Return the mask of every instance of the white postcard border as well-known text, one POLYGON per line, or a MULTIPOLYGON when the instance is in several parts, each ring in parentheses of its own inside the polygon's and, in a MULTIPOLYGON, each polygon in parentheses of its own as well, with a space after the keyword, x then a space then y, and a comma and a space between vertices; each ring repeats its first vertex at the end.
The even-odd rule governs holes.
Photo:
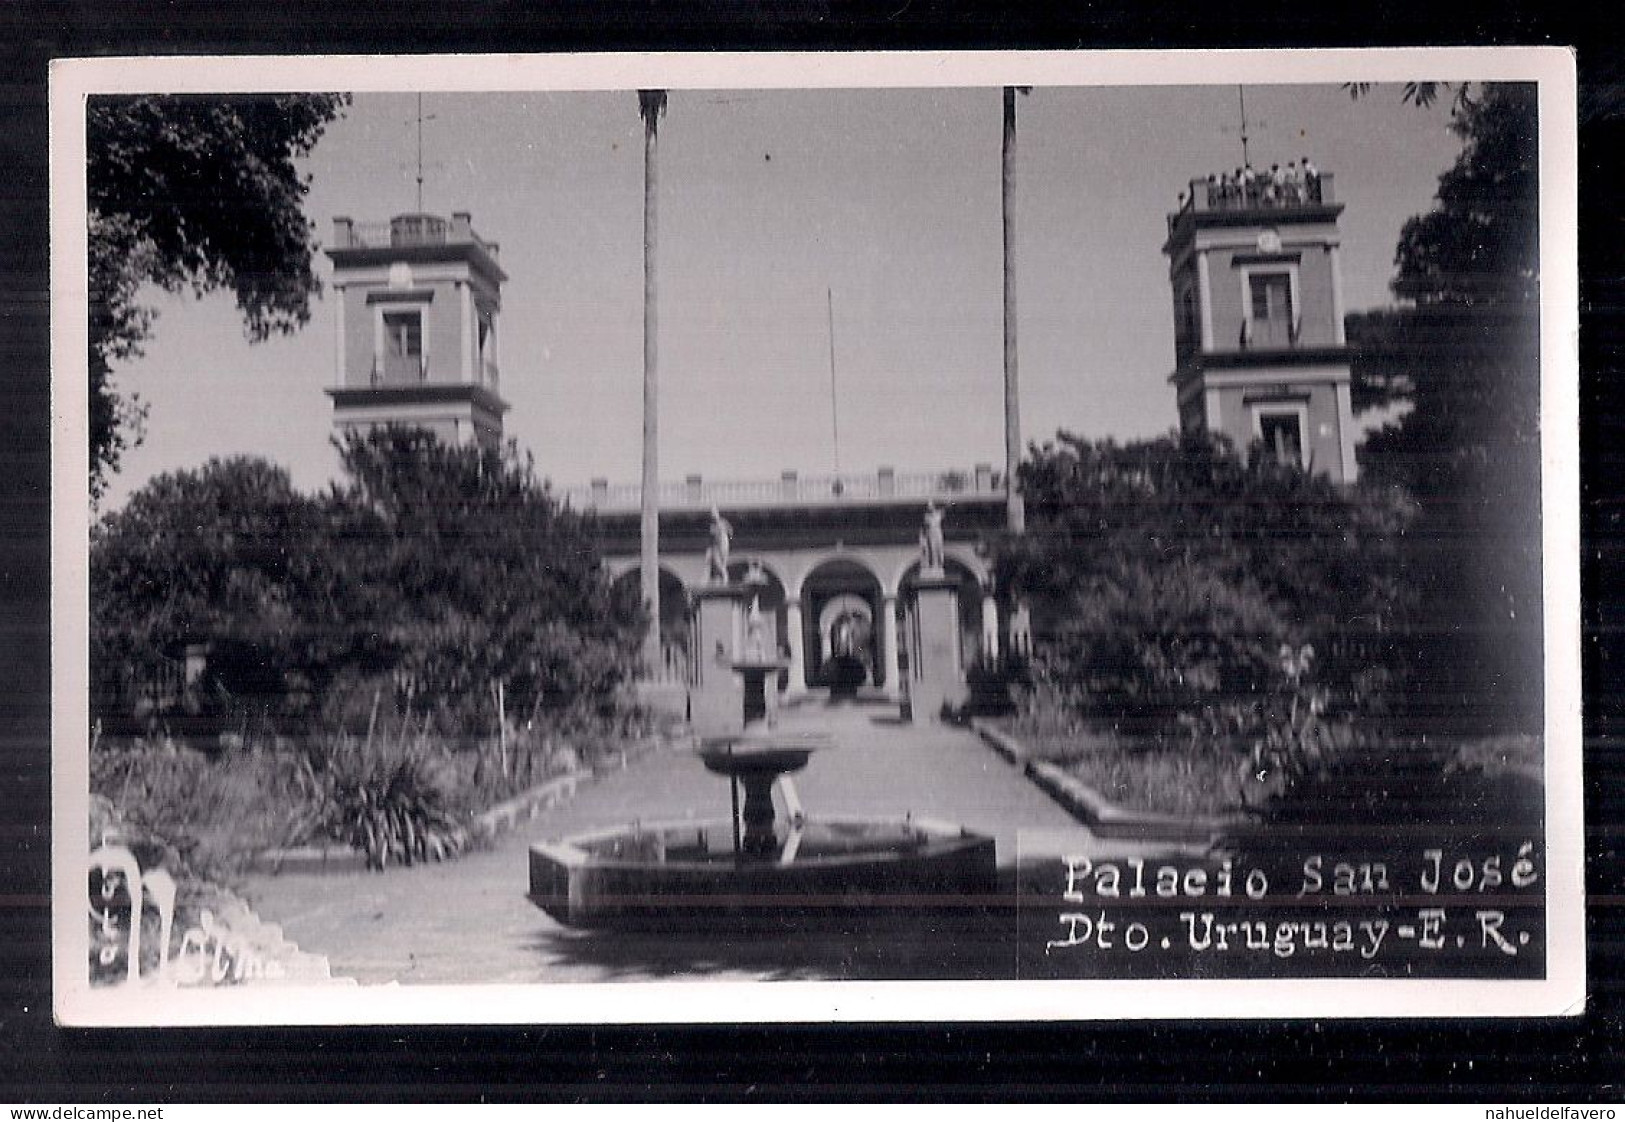
POLYGON ((358 56, 96 58, 55 61, 51 68, 52 688, 53 1003, 59 1023, 74 1025, 596 1023, 985 1021, 1166 1018, 1535 1016, 1579 1013, 1585 1000, 1579 560, 1577 178, 1576 87, 1573 54, 1564 48, 1430 48, 1380 50, 358 56), (465 91, 998 86, 1130 86, 1410 81, 1422 77, 1437 80, 1526 80, 1540 83, 1543 498, 1545 585, 1547 978, 1539 981, 1373 980, 613 983, 509 986, 265 986, 199 991, 91 990, 86 973, 88 945, 83 896, 88 790, 88 497, 87 493, 85 99, 92 94, 126 92, 465 91))

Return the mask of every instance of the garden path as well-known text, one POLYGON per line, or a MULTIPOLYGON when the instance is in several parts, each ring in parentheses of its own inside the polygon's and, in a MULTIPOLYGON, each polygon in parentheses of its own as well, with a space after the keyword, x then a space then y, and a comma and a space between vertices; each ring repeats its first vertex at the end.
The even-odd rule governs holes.
MULTIPOLYGON (((788 914, 783 937, 731 940, 656 932, 583 933, 563 927, 527 901, 528 847, 532 842, 630 822, 727 816, 728 788, 683 750, 648 755, 582 786, 574 798, 497 840, 493 847, 451 862, 376 873, 294 874, 252 877, 243 891, 264 919, 278 923, 302 949, 329 956, 334 974, 367 983, 564 982, 694 979, 724 980, 1007 976, 1012 941, 1006 928, 941 930, 923 941, 912 932, 869 930, 856 942, 850 934, 807 932, 788 914)), ((817 754, 794 782, 808 813, 904 814, 949 820, 995 837, 999 864, 1007 879, 1015 863, 1019 831, 1024 841, 1099 856, 1144 852, 1144 845, 1095 839, 1014 768, 964 728, 897 722, 894 708, 812 703, 786 713, 784 727, 818 728, 831 734, 836 745, 817 754)))

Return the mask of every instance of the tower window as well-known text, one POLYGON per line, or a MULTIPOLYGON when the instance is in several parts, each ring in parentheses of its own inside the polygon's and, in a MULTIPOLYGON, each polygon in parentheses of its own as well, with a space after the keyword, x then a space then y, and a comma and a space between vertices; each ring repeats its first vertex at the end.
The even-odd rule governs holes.
POLYGON ((422 308, 383 310, 380 321, 379 349, 375 362, 374 380, 392 384, 422 381, 427 377, 424 318, 422 308))
POLYGON ((1201 333, 1196 291, 1190 287, 1184 287, 1176 291, 1175 343, 1176 355, 1182 360, 1198 347, 1201 333))
POLYGON ((1283 272, 1255 273, 1250 276, 1250 289, 1252 318, 1256 321, 1265 321, 1290 323, 1292 319, 1292 300, 1290 274, 1283 272))
POLYGON ((1297 278, 1294 269, 1269 268, 1244 270, 1245 296, 1245 312, 1241 342, 1243 347, 1283 348, 1295 346, 1298 341, 1296 298, 1297 278))
POLYGON ((422 343, 422 320, 419 311, 386 313, 384 317, 385 336, 389 354, 393 357, 408 358, 421 358, 423 352, 422 343))
POLYGON ((1274 462, 1304 467, 1304 415, 1299 409, 1289 409, 1261 410, 1256 414, 1257 434, 1264 447, 1264 454, 1274 462))

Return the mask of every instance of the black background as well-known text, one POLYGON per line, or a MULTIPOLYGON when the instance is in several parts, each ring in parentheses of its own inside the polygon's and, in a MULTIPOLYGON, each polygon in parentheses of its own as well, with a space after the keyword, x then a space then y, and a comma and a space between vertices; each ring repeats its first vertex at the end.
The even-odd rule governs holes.
POLYGON ((1625 1067, 1621 768, 1625 707, 1616 671, 1625 655, 1625 512, 1616 483, 1625 460, 1618 376, 1625 352, 1624 219, 1625 87, 1621 52, 1625 7, 1595 3, 1590 13, 1552 14, 1525 2, 1442 2, 1174 4, 956 5, 937 0, 664 3, 657 0, 320 4, 255 0, 106 3, 5 0, 0 14, 0 497, 0 1100, 92 1103, 102 1101, 546 1099, 1313 1099, 1618 1100, 1625 1067), (1205 1022, 1012 1025, 966 1025, 618 1028, 78 1031, 52 1025, 49 992, 48 365, 47 60, 78 55, 772 49, 1061 49, 1081 47, 1406 46, 1423 45, 1557 44, 1576 47, 1580 75, 1581 445, 1586 720, 1589 1006, 1583 1018, 1522 1021, 1205 1022))

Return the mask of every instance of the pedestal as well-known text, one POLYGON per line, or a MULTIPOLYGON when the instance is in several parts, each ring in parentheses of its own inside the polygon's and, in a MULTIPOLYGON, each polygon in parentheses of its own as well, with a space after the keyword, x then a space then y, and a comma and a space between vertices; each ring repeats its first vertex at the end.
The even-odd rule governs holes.
POLYGON ((697 658, 689 698, 690 722, 694 732, 701 737, 717 737, 740 733, 744 726, 743 687, 733 665, 739 660, 743 608, 747 590, 740 584, 702 586, 694 591, 694 627, 697 658))
POLYGON ((771 857, 777 850, 778 842, 774 825, 776 816, 773 800, 773 788, 778 776, 759 772, 747 772, 738 778, 744 789, 744 800, 741 816, 743 827, 742 851, 745 856, 755 858, 771 857))
POLYGON ((750 658, 734 664, 733 668, 739 676, 742 689, 742 717, 746 727, 759 723, 771 727, 777 724, 778 696, 777 681, 788 664, 785 660, 750 658))
POLYGON ((965 675, 961 659, 956 581, 949 579, 926 577, 916 584, 916 600, 912 618, 914 643, 911 652, 910 708, 914 720, 934 720, 940 718, 944 707, 957 708, 965 701, 965 675))
MULTIPOLYGON (((729 736, 702 741, 699 755, 708 770, 728 777, 745 790, 742 810, 736 806, 735 811, 743 825, 743 838, 736 832, 737 853, 747 858, 760 859, 773 858, 780 850, 775 828, 774 785, 780 778, 802 769, 813 752, 829 744, 823 735, 778 736, 758 730, 744 737, 729 736)), ((799 828, 800 823, 793 821, 792 828, 799 828)))

